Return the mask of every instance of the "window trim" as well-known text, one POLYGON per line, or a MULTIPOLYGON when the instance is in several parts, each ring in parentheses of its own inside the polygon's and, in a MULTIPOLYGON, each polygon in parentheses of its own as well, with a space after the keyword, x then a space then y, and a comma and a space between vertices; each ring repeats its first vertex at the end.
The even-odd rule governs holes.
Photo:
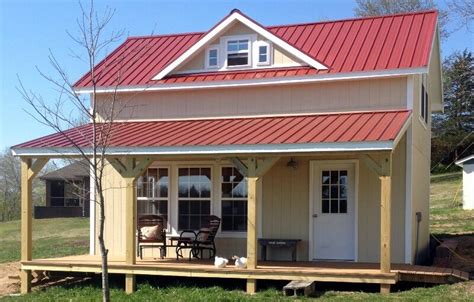
POLYGON ((419 109, 420 111, 418 116, 421 123, 425 128, 426 129, 429 124, 431 111, 429 107, 429 100, 427 75, 423 74, 421 75, 420 88, 420 98, 419 109))
POLYGON ((239 35, 225 36, 220 38, 220 44, 223 50, 224 55, 223 56, 223 69, 231 70, 240 69, 248 69, 254 67, 253 59, 254 49, 255 42, 257 38, 257 34, 250 34, 246 35, 239 35), (249 40, 248 55, 248 64, 244 65, 240 65, 228 66, 228 55, 227 46, 228 42, 235 40, 249 40))
POLYGON ((174 168, 174 176, 172 180, 173 183, 170 187, 174 188, 173 197, 173 201, 172 201, 175 205, 173 216, 173 223, 172 228, 173 230, 172 235, 180 235, 181 232, 179 228, 179 199, 180 201, 179 192, 179 168, 201 168, 209 168, 211 173, 211 178, 210 185, 211 183, 210 198, 193 198, 196 200, 210 200, 210 211, 209 215, 214 215, 214 208, 213 204, 215 180, 214 173, 214 165, 206 163, 200 164, 198 163, 188 164, 184 162, 178 162, 174 168))
POLYGON ((257 41, 255 44, 256 52, 255 50, 256 56, 256 65, 259 66, 267 66, 271 65, 273 60, 271 43, 270 43, 266 41, 257 41), (261 46, 265 46, 267 47, 267 51, 266 56, 267 54, 267 60, 264 62, 260 62, 260 47, 263 47, 261 46))
POLYGON ((136 213, 138 218, 138 203, 139 201, 156 200, 167 200, 167 215, 166 234, 170 234, 172 233, 171 216, 171 188, 172 186, 171 181, 172 183, 171 167, 166 165, 151 165, 151 166, 147 168, 146 172, 148 172, 148 169, 167 169, 168 173, 168 194, 167 198, 161 197, 147 198, 149 197, 139 197, 138 194, 138 179, 136 185, 135 192, 137 203, 136 213))
POLYGON ((216 70, 220 68, 221 64, 220 53, 220 45, 212 45, 208 47, 207 46, 205 53, 205 68, 208 69, 212 69, 212 70, 216 69, 216 70), (211 50, 216 50, 217 52, 217 65, 215 66, 211 66, 209 63, 210 55, 210 51, 213 51, 211 50))
MULTIPOLYGON (((230 164, 226 165, 220 165, 218 166, 219 172, 219 177, 217 181, 218 185, 218 190, 219 210, 219 214, 221 218, 223 221, 222 206, 222 201, 225 200, 238 200, 247 201, 248 204, 248 197, 246 198, 223 198, 222 195, 222 170, 225 168, 233 168, 237 169, 238 168, 233 165, 230 164)), ((220 233, 224 236, 229 238, 232 237, 246 237, 247 233, 247 231, 232 231, 226 230, 224 231, 222 227, 222 221, 221 222, 221 226, 219 229, 219 233, 220 233)), ((247 220, 248 218, 248 209, 247 211, 247 220)), ((243 175, 244 179, 246 179, 245 175, 244 177, 243 175)))

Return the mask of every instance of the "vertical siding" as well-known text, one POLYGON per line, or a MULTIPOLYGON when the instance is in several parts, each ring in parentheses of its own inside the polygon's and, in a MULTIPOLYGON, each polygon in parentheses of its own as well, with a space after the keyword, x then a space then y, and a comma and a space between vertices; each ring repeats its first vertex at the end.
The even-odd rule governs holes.
MULTIPOLYGON (((163 119, 242 116, 277 114, 293 114, 344 111, 385 110, 406 108, 406 77, 399 78, 343 81, 294 85, 270 86, 239 88, 203 89, 191 91, 162 91, 121 94, 121 102, 126 106, 115 119, 163 119)), ((107 110, 107 96, 100 96, 98 102, 102 110, 107 110)))

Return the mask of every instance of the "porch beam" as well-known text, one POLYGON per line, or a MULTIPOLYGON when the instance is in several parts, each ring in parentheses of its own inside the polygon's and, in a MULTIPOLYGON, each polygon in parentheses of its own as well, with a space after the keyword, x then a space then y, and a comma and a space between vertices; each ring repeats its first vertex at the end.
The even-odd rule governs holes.
MULTIPOLYGON (((381 182, 381 209, 380 216, 381 214, 380 245, 380 267, 381 273, 390 273, 391 269, 391 175, 392 155, 391 153, 383 158, 381 165, 381 174, 380 178, 381 182)), ((381 293, 390 293, 390 285, 382 284, 380 289, 381 293)))
MULTIPOLYGON (((21 261, 32 261, 32 183, 34 178, 41 170, 48 161, 47 158, 36 159, 34 162, 32 158, 21 158, 21 261)), ((21 294, 25 294, 31 292, 31 270, 26 270, 22 269, 20 273, 21 285, 21 294)))
MULTIPOLYGON (((136 235, 137 213, 137 205, 135 187, 136 181, 151 164, 154 160, 150 158, 140 158, 137 164, 137 158, 133 157, 127 157, 122 159, 116 158, 111 158, 109 161, 114 169, 122 176, 123 182, 123 194, 125 201, 125 226, 126 230, 125 237, 125 263, 128 265, 136 265, 136 235)), ((125 279, 125 289, 126 293, 130 294, 134 292, 136 288, 136 279, 134 274, 126 274, 125 279)))
POLYGON ((233 157, 229 159, 241 174, 245 177, 249 176, 248 175, 248 169, 246 165, 237 157, 233 157))

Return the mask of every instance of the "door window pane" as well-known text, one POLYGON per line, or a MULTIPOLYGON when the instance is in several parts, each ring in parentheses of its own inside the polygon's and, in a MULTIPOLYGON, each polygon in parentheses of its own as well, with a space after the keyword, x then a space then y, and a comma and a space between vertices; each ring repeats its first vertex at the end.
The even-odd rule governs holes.
POLYGON ((139 216, 146 215, 157 215, 162 216, 165 220, 165 225, 168 220, 168 205, 169 183, 169 173, 168 168, 149 168, 143 175, 138 178, 136 190, 137 198, 137 212, 139 216))
POLYGON ((321 212, 324 213, 338 214, 341 213, 347 213, 347 209, 348 187, 347 170, 326 170, 321 172, 321 212))

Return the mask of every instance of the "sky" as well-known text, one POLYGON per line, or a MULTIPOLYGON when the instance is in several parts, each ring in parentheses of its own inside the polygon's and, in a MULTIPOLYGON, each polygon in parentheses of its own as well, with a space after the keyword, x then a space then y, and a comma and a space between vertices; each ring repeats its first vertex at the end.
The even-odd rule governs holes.
MULTIPOLYGON (((66 71, 70 79, 79 79, 87 70, 88 65, 72 56, 77 47, 66 32, 77 33, 76 19, 80 16, 78 1, 70 0, 0 0, 0 151, 10 146, 52 133, 51 129, 39 123, 29 114, 31 110, 21 96, 17 89, 20 78, 26 88, 40 95, 48 102, 54 102, 58 95, 51 85, 39 75, 37 68, 46 74, 56 76, 49 62, 48 55, 52 52, 66 71)), ((233 9, 237 8, 263 25, 272 25, 309 22, 354 17, 355 0, 334 0, 320 1, 312 0, 246 0, 242 1, 220 0, 172 0, 164 1, 126 0, 102 1, 94 3, 99 15, 107 6, 116 10, 108 30, 125 30, 126 35, 118 42, 110 46, 109 53, 129 36, 186 32, 207 31, 233 9)), ((449 55, 455 51, 467 49, 474 50, 474 34, 466 29, 461 29, 442 42, 442 57, 449 55)), ((446 7, 444 1, 439 1, 440 8, 446 7)))

